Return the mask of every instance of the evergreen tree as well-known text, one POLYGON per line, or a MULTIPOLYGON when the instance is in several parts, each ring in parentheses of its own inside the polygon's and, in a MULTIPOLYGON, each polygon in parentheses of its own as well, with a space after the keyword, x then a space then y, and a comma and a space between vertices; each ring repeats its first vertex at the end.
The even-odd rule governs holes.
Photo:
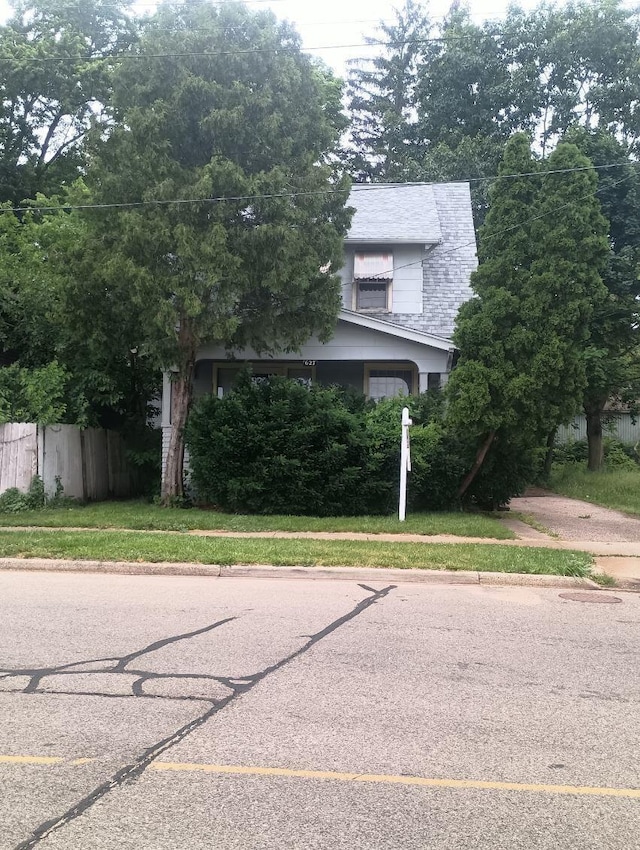
POLYGON ((340 304, 340 282, 336 272, 342 262, 342 240, 348 225, 348 185, 330 164, 342 129, 339 86, 329 72, 300 51, 298 34, 267 12, 251 12, 239 3, 227 2, 218 7, 205 4, 163 5, 148 23, 136 58, 122 63, 114 78, 115 125, 106 143, 97 142, 87 179, 97 201, 134 204, 128 209, 96 210, 90 217, 90 252, 97 269, 96 286, 137 316, 141 348, 165 369, 173 368, 171 435, 163 492, 166 502, 182 493, 184 439, 197 349, 207 343, 268 353, 298 348, 314 331, 324 340, 333 332, 340 304))
POLYGON ((425 50, 431 26, 427 13, 418 0, 405 0, 404 8, 394 10, 395 19, 391 24, 379 23, 377 37, 366 37, 366 43, 373 45, 383 41, 385 47, 381 54, 372 60, 354 60, 349 74, 347 91, 350 114, 350 133, 347 157, 356 180, 362 182, 372 180, 394 182, 418 179, 420 174, 415 129, 416 110, 415 91, 417 67, 425 50))
POLYGON ((636 164, 628 159, 625 147, 608 132, 600 130, 592 132, 580 128, 567 136, 599 167, 617 163, 622 167, 598 169, 598 194, 604 216, 609 221, 610 249, 607 265, 603 273, 606 295, 595 304, 590 326, 590 342, 586 354, 587 382, 583 402, 587 425, 588 469, 598 471, 603 465, 603 422, 607 403, 611 402, 636 408, 640 392, 640 360, 638 351, 640 326, 640 174, 636 164))
POLYGON ((601 277, 608 253, 607 228, 596 194, 597 179, 593 170, 567 171, 587 167, 589 162, 574 145, 561 144, 547 162, 544 176, 534 175, 542 168, 531 157, 528 137, 518 134, 508 142, 498 178, 491 191, 491 207, 479 235, 479 267, 470 280, 477 297, 461 308, 454 338, 462 353, 448 385, 451 425, 475 436, 478 447, 476 460, 460 488, 460 496, 467 492, 490 450, 499 451, 501 445, 515 441, 530 450, 543 445, 549 432, 570 418, 579 407, 586 384, 585 356, 594 304, 604 293, 601 277), (508 177, 531 173, 535 176, 508 177))

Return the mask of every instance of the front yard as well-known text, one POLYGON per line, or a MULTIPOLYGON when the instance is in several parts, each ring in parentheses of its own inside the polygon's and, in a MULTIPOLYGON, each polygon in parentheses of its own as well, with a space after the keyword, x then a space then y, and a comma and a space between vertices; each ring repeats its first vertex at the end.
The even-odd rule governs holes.
POLYGON ((257 531, 360 532, 373 534, 384 533, 406 533, 430 535, 443 534, 470 537, 513 539, 515 535, 497 519, 486 515, 460 512, 452 513, 429 513, 409 515, 403 524, 394 516, 329 517, 240 515, 219 512, 211 510, 164 508, 141 501, 121 502, 105 502, 14 513, 0 513, 0 526, 107 528, 178 531, 197 530, 213 530, 246 532, 257 531))
POLYGON ((613 469, 596 473, 588 471, 584 465, 572 464, 565 464, 555 468, 550 483, 552 489, 559 494, 589 502, 635 515, 640 515, 640 469, 613 469))
POLYGON ((60 558, 117 561, 183 562, 226 565, 239 564, 268 564, 276 566, 348 566, 409 568, 444 570, 469 570, 581 576, 589 575, 593 559, 588 553, 485 544, 433 544, 425 543, 263 538, 257 539, 199 537, 189 534, 170 534, 128 531, 63 531, 34 529, 30 531, 0 531, 0 557, 41 558, 60 558))

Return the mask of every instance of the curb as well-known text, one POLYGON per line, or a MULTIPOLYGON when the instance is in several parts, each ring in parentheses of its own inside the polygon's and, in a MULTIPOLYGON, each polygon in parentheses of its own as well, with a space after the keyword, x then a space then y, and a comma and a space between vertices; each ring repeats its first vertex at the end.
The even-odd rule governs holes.
POLYGON ((33 571, 91 573, 96 574, 198 576, 217 578, 307 579, 376 581, 387 580, 404 583, 503 586, 557 587, 561 588, 580 587, 601 590, 600 585, 590 579, 566 576, 492 572, 431 570, 385 568, 284 566, 262 565, 242 565, 228 566, 208 564, 164 562, 138 562, 9 558, 1 558, 0 571, 33 571))

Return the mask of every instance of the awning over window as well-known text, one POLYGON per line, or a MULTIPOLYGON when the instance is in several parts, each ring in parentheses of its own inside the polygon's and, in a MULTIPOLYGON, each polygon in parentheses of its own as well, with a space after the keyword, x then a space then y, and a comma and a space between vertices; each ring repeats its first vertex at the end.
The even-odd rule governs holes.
POLYGON ((393 280, 393 254, 389 252, 387 253, 356 253, 354 260, 354 280, 393 280))

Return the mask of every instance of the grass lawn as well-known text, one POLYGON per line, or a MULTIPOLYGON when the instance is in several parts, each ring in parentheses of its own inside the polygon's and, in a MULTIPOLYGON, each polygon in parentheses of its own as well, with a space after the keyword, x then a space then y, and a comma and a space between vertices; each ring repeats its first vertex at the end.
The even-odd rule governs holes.
POLYGON ((132 532, 82 531, 5 531, 0 532, 0 556, 87 559, 96 560, 194 562, 226 565, 237 564, 256 564, 322 566, 357 566, 514 572, 583 576, 589 574, 593 559, 588 553, 481 544, 459 544, 393 543, 369 541, 343 541, 207 538, 184 535, 151 535, 132 532))
POLYGON ((550 484, 554 491, 563 495, 579 499, 640 516, 640 470, 613 469, 596 473, 588 471, 584 465, 566 464, 554 468, 550 484))
POLYGON ((304 531, 390 533, 450 534, 464 536, 506 539, 512 539, 516 536, 497 519, 486 515, 457 512, 409 515, 403 524, 394 516, 372 516, 323 518, 300 516, 264 516, 229 514, 209 510, 164 508, 141 501, 122 502, 106 502, 17 513, 0 513, 0 526, 82 527, 87 528, 119 528, 137 530, 158 530, 185 531, 195 529, 241 531, 304 531))

